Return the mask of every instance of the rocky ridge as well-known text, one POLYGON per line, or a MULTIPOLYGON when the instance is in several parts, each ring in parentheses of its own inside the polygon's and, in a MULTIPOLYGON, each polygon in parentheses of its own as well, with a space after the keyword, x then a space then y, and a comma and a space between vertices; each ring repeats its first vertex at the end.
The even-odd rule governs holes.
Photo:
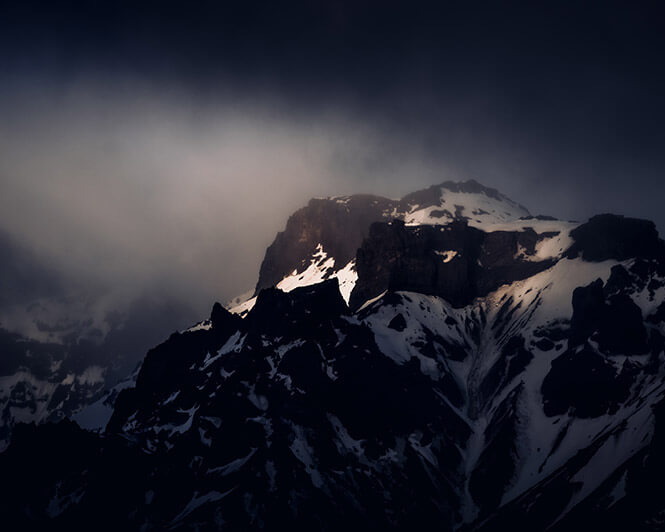
MULTIPOLYGON (((9 449, 0 456, 0 467, 6 479, 0 495, 0 516, 26 527, 84 529, 92 523, 103 529, 237 530, 242 529, 353 530, 585 530, 592 524, 608 530, 659 530, 665 505, 656 484, 665 469, 662 442, 665 380, 665 245, 650 222, 603 214, 582 224, 522 216, 481 221, 454 219, 418 225, 407 216, 371 223, 355 257, 357 275, 346 302, 338 276, 298 278, 303 272, 331 258, 316 257, 292 278, 288 293, 270 286, 261 290, 242 318, 216 304, 209 319, 168 339, 148 353, 133 386, 119 392, 111 418, 103 434, 91 434, 68 422, 40 427, 20 426, 9 449)), ((496 200, 483 189, 468 201, 496 200)), ((319 241, 312 254, 328 249, 319 241)))

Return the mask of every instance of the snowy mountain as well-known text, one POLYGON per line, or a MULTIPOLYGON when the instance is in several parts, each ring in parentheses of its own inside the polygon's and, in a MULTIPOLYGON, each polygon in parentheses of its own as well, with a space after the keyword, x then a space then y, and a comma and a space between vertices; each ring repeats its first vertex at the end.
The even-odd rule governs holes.
POLYGON ((285 292, 299 286, 308 286, 333 277, 338 278, 343 296, 347 303, 356 280, 356 252, 366 236, 372 223, 381 221, 402 220, 407 226, 444 224, 454 221, 466 221, 470 226, 482 228, 491 225, 514 221, 530 216, 528 210, 498 192, 472 180, 465 182, 446 182, 410 194, 399 200, 367 195, 359 195, 312 199, 307 206, 293 214, 288 220, 285 231, 279 233, 271 246, 267 249, 255 291, 226 305, 230 311, 244 316, 252 308, 261 289, 276 286, 285 292))
POLYGON ((23 527, 119 530, 546 530, 660 530, 665 524, 665 498, 659 488, 665 469, 665 247, 651 222, 603 214, 581 224, 535 217, 494 190, 472 183, 446 183, 395 201, 366 196, 315 200, 292 216, 265 255, 256 292, 243 308, 214 306, 210 318, 169 338, 147 354, 134 382, 118 392, 104 432, 88 432, 69 421, 39 426, 19 425, 9 448, 0 455, 0 516, 23 527))
POLYGON ((85 406, 107 396, 105 392, 135 368, 147 349, 180 323, 193 321, 187 310, 171 301, 134 296, 130 304, 121 304, 108 294, 70 288, 71 281, 44 260, 27 250, 0 230, 0 380, 0 452, 7 446, 14 426, 19 423, 56 421, 74 414, 85 406))

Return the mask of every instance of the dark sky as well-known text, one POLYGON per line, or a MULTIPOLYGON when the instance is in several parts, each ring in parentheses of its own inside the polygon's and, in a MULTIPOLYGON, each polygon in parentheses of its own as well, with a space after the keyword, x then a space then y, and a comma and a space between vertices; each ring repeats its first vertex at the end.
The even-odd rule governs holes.
POLYGON ((252 287, 263 251, 292 210, 312 196, 366 191, 395 196, 447 179, 474 179, 498 189, 535 211, 578 220, 607 210, 652 219, 665 231, 665 131, 665 20, 660 2, 470 2, 427 4, 411 2, 165 2, 4 2, 0 27, 0 183, 4 190, 0 220, 3 230, 63 269, 82 275, 94 274, 109 282, 191 293, 196 306, 252 287))

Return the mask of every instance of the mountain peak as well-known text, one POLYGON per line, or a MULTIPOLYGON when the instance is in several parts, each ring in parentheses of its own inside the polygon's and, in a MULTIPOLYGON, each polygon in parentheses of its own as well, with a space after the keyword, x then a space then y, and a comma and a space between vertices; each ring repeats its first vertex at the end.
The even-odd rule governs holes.
MULTIPOLYGON (((528 210, 492 188, 486 187, 473 180, 460 182, 448 181, 409 194, 398 200, 367 194, 312 199, 307 205, 294 213, 288 220, 284 231, 280 232, 266 252, 254 296, 262 289, 274 286, 285 288, 295 286, 292 280, 299 277, 310 268, 316 255, 325 252, 326 261, 320 265, 326 269, 306 277, 323 281, 344 269, 351 270, 357 250, 368 235, 371 224, 377 222, 389 222, 394 219, 403 220, 406 225, 440 225, 462 220, 475 227, 485 229, 495 225, 515 222, 530 215, 528 210)), ((236 305, 243 312, 247 311, 247 305, 236 305)))
POLYGON ((482 185, 474 180, 457 182, 447 181, 406 195, 400 200, 401 210, 405 212, 404 218, 407 224, 418 225, 444 223, 448 221, 463 219, 468 221, 470 225, 483 226, 516 220, 522 217, 530 216, 528 209, 512 200, 495 189, 482 185))
POLYGON ((446 182, 395 200, 371 196, 317 199, 293 215, 267 252, 259 284, 266 283, 242 319, 215 303, 209 320, 172 336, 147 354, 132 386, 119 390, 105 431, 91 436, 70 424, 19 431, 18 439, 0 459, 0 514, 26 525, 99 522, 101 514, 110 529, 174 529, 357 530, 584 530, 602 516, 604 530, 646 530, 647 518, 665 515, 665 505, 655 489, 665 473, 665 358, 665 245, 650 222, 611 215, 600 215, 582 224, 536 217, 496 191, 473 182, 446 182))

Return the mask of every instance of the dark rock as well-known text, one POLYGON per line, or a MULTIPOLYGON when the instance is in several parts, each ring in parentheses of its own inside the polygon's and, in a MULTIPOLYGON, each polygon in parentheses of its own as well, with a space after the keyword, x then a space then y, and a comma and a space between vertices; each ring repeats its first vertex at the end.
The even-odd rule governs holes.
POLYGON ((524 338, 520 336, 513 336, 506 344, 501 351, 500 355, 483 380, 480 386, 479 393, 482 407, 499 389, 503 389, 508 384, 516 377, 521 374, 533 358, 533 354, 525 348, 524 342, 524 338))
POLYGON ((573 312, 571 319, 571 323, 569 337, 569 346, 575 346, 585 342, 594 331, 598 328, 599 324, 603 317, 605 305, 605 301, 603 291, 603 283, 601 279, 597 280, 585 287, 577 287, 573 292, 572 300, 573 312))
POLYGON ((555 346, 555 345, 552 341, 547 338, 541 338, 541 339, 536 342, 535 341, 535 346, 539 349, 543 351, 548 351, 552 350, 555 346))
POLYGON ((385 212, 392 212, 395 202, 386 198, 368 195, 350 196, 346 202, 339 202, 334 199, 312 199, 307 206, 297 211, 289 218, 285 230, 277 235, 274 241, 268 248, 261 266, 256 291, 256 295, 263 289, 272 287, 293 271, 306 268, 312 255, 320 243, 329 257, 334 257, 336 266, 342 267, 355 257, 356 251, 368 233, 371 223, 387 218, 385 212))
POLYGON ((293 385, 309 394, 313 397, 317 394, 322 392, 324 388, 328 385, 329 381, 325 374, 324 361, 320 350, 316 344, 308 342, 301 346, 296 347, 288 351, 281 360, 278 367, 279 372, 292 378, 293 385))
POLYGON ((537 215, 535 216, 526 216, 520 217, 520 220, 529 220, 534 219, 544 221, 555 221, 559 220, 555 217, 547 215, 537 215))
POLYGON ((572 230, 570 234, 576 242, 568 249, 567 256, 571 259, 581 255, 584 260, 597 262, 612 259, 623 261, 630 258, 661 258, 665 256, 665 243, 658 238, 658 233, 654 223, 650 221, 609 214, 601 214, 593 217, 586 223, 572 230))
POLYGON ((646 320, 647 322, 655 324, 660 323, 665 321, 665 302, 662 302, 657 308, 655 312, 647 317, 646 320))
POLYGON ((618 373, 610 362, 586 345, 579 352, 571 349, 555 359, 542 384, 543 404, 545 414, 549 416, 561 415, 569 411, 576 417, 587 418, 615 412, 620 402, 627 398, 632 381, 628 370, 618 373))
POLYGON ((598 332, 594 339, 598 341, 601 350, 606 353, 622 355, 638 355, 648 352, 647 335, 640 308, 636 305, 628 295, 621 294, 610 297, 608 305, 604 307, 603 317, 599 325, 598 332))
POLYGON ((259 294, 255 305, 244 320, 246 328, 257 333, 298 335, 305 337, 309 337, 316 333, 321 324, 335 317, 349 313, 348 308, 339 291, 339 286, 337 277, 315 285, 297 288, 287 293, 275 288, 269 288, 262 290, 259 294))
POLYGON ((564 322, 559 322, 558 324, 547 327, 541 327, 537 328, 534 332, 534 336, 538 338, 547 338, 554 342, 558 342, 563 340, 569 338, 570 334, 570 330, 567 326, 569 325, 567 320, 564 322))
POLYGON ((633 280, 631 274, 621 265, 616 265, 612 267, 610 276, 604 287, 604 292, 606 296, 616 294, 624 291, 633 286, 633 280))
POLYGON ((389 321, 388 327, 397 331, 401 332, 405 329, 407 325, 404 317, 401 313, 394 316, 390 322, 389 321))
POLYGON ((454 216, 451 212, 445 209, 437 209, 430 211, 430 216, 434 218, 441 218, 446 217, 453 218, 454 216))
POLYGON ((517 404, 523 386, 519 383, 499 405, 484 433, 486 445, 469 479, 469 491, 474 500, 480 507, 481 515, 485 515, 489 510, 498 506, 506 486, 511 479, 515 470, 516 438, 518 418, 517 411, 517 404))
POLYGON ((552 261, 525 261, 515 258, 519 245, 532 252, 539 237, 531 228, 523 232, 498 232, 485 233, 462 222, 453 222, 445 226, 432 226, 406 227, 402 222, 395 220, 391 224, 377 223, 370 226, 370 234, 357 253, 357 269, 359 277, 351 296, 350 308, 357 308, 366 301, 385 291, 405 290, 441 296, 455 306, 462 306, 470 302, 473 298, 487 294, 502 284, 530 276, 552 265, 552 261), (457 254, 447 262, 443 261, 437 250, 444 252, 453 251, 457 254))
POLYGON ((643 354, 648 351, 647 340, 647 335, 640 309, 627 294, 611 295, 606 302, 603 282, 599 279, 585 287, 579 287, 574 290, 572 299, 573 313, 571 324, 569 344, 575 346, 585 342, 590 336, 599 343, 601 350, 609 354, 617 354, 632 355, 643 354))

